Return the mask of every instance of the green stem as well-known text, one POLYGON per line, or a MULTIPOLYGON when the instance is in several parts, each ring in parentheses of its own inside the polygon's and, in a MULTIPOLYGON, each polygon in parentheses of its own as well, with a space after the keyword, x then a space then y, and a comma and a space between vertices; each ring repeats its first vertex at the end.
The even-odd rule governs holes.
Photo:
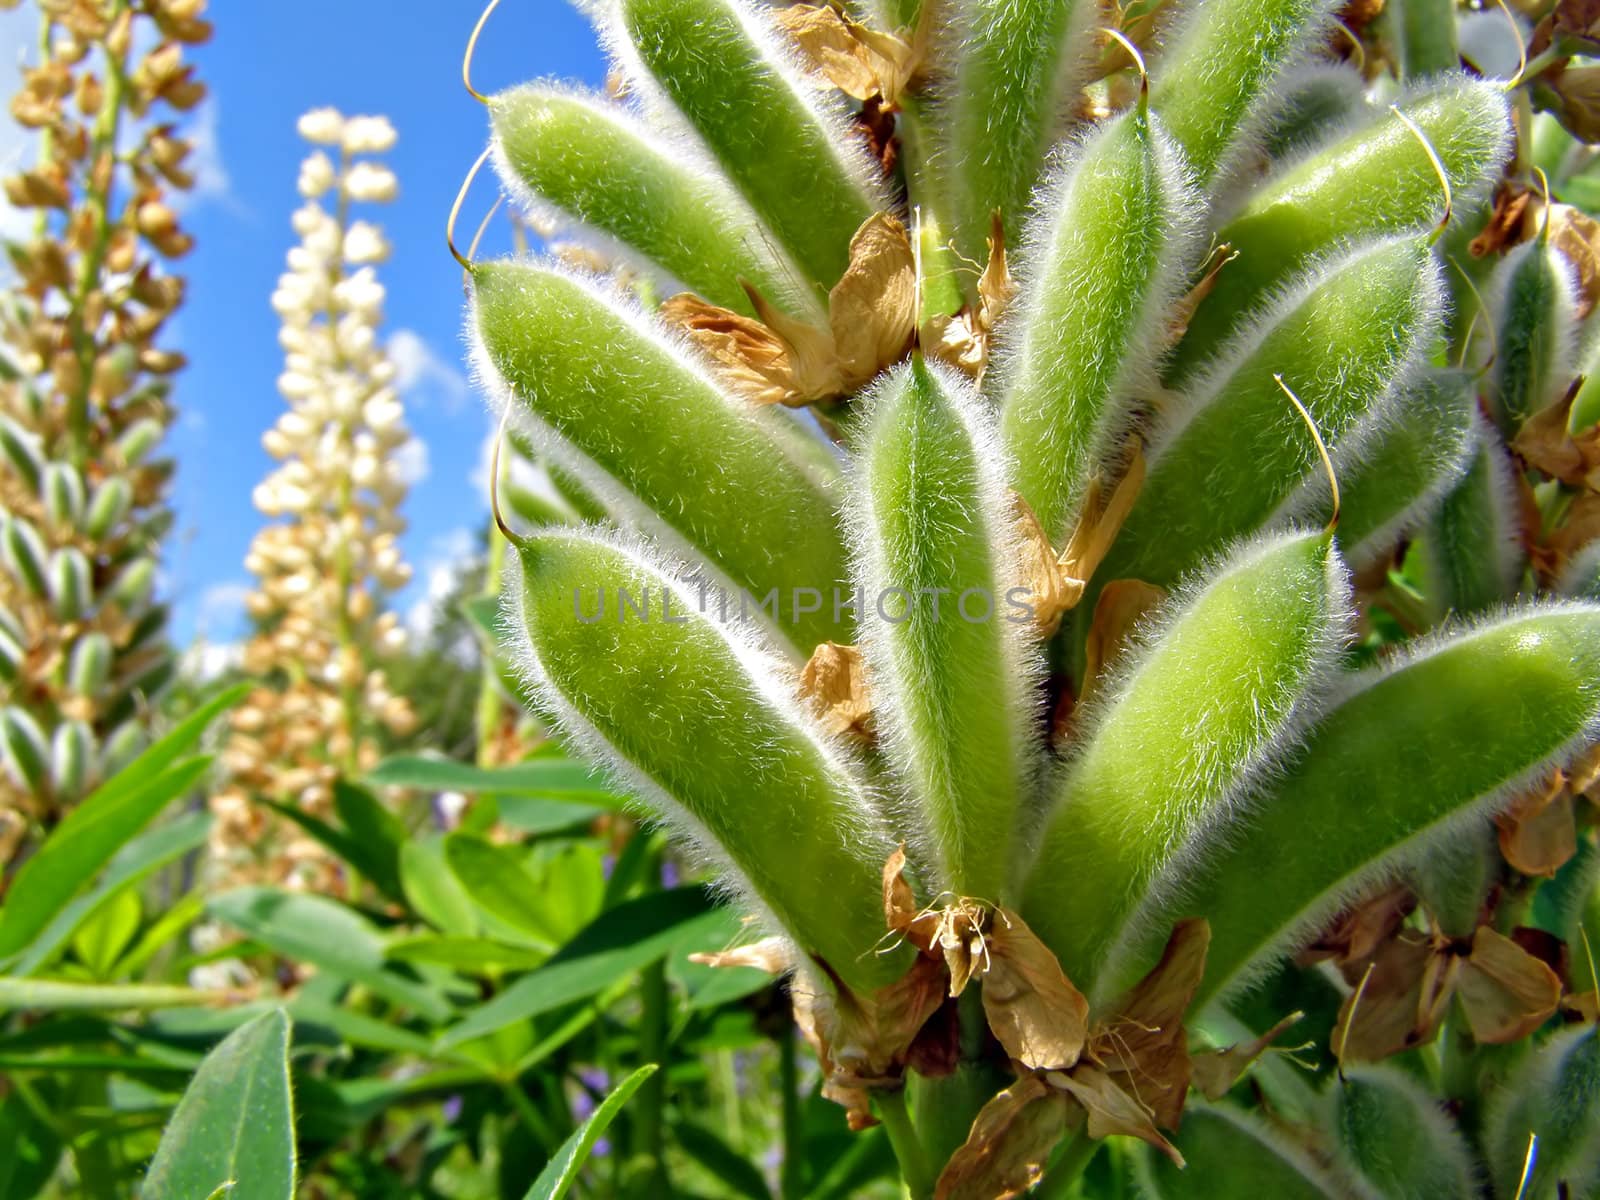
POLYGON ((903 1091, 882 1091, 876 1093, 877 1111, 899 1165, 902 1178, 910 1200, 932 1200, 935 1181, 921 1142, 912 1123, 903 1091))
MULTIPOLYGON (((492 653, 485 653, 475 710, 476 760, 480 766, 491 766, 491 752, 502 715, 503 706, 495 657, 492 653)), ((498 595, 501 590, 501 581, 506 545, 504 537, 491 525, 488 536, 488 556, 485 573, 485 595, 498 595)), ((500 480, 496 479, 490 486, 498 488, 500 480)))
POLYGON ((1102 1145, 1100 1141, 1092 1139, 1080 1130, 1069 1135, 1054 1166, 1050 1168, 1034 1193, 1035 1200, 1062 1200, 1071 1195, 1075 1185, 1102 1145))
POLYGON ((538 1111, 519 1083, 510 1080, 502 1084, 502 1091, 531 1135, 551 1153, 561 1144, 561 1139, 557 1137, 547 1121, 538 1111))
POLYGON ((796 1038, 794 1029, 788 1026, 778 1038, 782 1116, 783 1156, 780 1184, 781 1200, 797 1200, 804 1195, 804 1167, 805 1163, 796 1038))

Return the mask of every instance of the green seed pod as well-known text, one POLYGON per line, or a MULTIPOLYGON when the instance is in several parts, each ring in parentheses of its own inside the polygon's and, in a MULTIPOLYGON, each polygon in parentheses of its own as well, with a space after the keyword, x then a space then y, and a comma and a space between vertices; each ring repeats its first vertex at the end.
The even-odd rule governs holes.
POLYGON ((573 515, 563 506, 555 503, 538 493, 514 484, 507 484, 501 491, 502 500, 509 510, 521 521, 534 529, 573 523, 573 515))
POLYGON ((1481 417, 1475 417, 1475 449, 1466 474, 1444 497, 1419 544, 1424 591, 1436 613, 1470 614, 1490 609, 1516 596, 1525 566, 1518 495, 1511 461, 1497 435, 1481 417))
POLYGON ((1350 631, 1349 582, 1329 536, 1319 533, 1271 537, 1196 575, 1106 691, 1096 717, 1084 717, 1081 750, 1063 780, 1024 890, 1022 915, 1080 985, 1090 982, 1102 957, 1133 935, 1126 925, 1139 899, 1171 858, 1208 828, 1226 820, 1236 794, 1278 757, 1303 722, 1307 693, 1331 673, 1350 631))
POLYGON ((1496 1195, 1527 1200, 1550 1200, 1591 1196, 1600 1184, 1600 1032, 1592 1025, 1561 1032, 1523 1061, 1516 1073, 1503 1085, 1485 1123, 1484 1144, 1496 1195), (1537 1136, 1534 1161, 1525 1186, 1520 1186, 1531 1134, 1537 1136))
POLYGON ((663 112, 673 106, 685 117, 729 177, 811 281, 831 287, 846 270, 851 236, 873 212, 887 208, 879 172, 848 127, 845 110, 836 93, 818 89, 797 70, 786 48, 780 44, 765 14, 744 0, 619 0, 611 48, 621 59, 629 82, 646 87, 646 103, 663 112))
POLYGON ((1483 827, 1474 833, 1435 847, 1427 857, 1412 864, 1406 872, 1406 881, 1444 934, 1470 941, 1484 911, 1484 903, 1491 890, 1499 881, 1503 862, 1493 829, 1483 827))
POLYGON ((68 685, 74 694, 90 698, 98 696, 109 680, 113 662, 113 649, 109 638, 103 632, 93 631, 76 640, 70 652, 67 674, 68 685))
POLYGON ((138 465, 161 441, 165 435, 165 429, 161 422, 153 418, 144 418, 131 425, 118 439, 116 445, 117 453, 122 463, 128 466, 138 465))
POLYGON ((1008 902, 1020 815, 1030 781, 1030 758, 1038 751, 1033 681, 1032 622, 1005 603, 1011 553, 1007 498, 993 431, 977 395, 964 380, 918 359, 888 375, 874 391, 859 478, 849 492, 862 500, 855 531, 858 588, 871 610, 857 614, 870 692, 879 702, 875 717, 885 749, 912 798, 929 843, 913 848, 933 869, 932 889, 1008 902))
POLYGON ((0 629, 0 683, 10 684, 17 680, 25 654, 25 650, 20 640, 12 635, 9 630, 0 629))
POLYGON ((715 304, 745 312, 752 310, 739 280, 747 279, 777 304, 803 315, 817 310, 816 297, 801 287, 794 267, 775 252, 771 235, 714 164, 610 102, 542 84, 516 88, 490 98, 488 106, 494 133, 494 161, 505 187, 535 211, 554 209, 562 217, 583 224, 715 304))
POLYGON ((1337 1156, 1350 1174, 1370 1187, 1372 1195, 1387 1200, 1474 1200, 1479 1196, 1473 1158, 1463 1136, 1435 1099, 1402 1071, 1382 1066, 1358 1066, 1345 1069, 1329 1087, 1329 1126, 1336 1135, 1337 1156))
POLYGON ((124 520, 131 508, 133 498, 131 484, 124 476, 112 476, 101 483, 95 488, 85 515, 84 531, 92 540, 102 540, 124 520))
POLYGON ((0 558, 20 584, 36 596, 44 599, 48 594, 47 561, 48 553, 44 543, 31 523, 21 516, 5 516, 0 527, 0 558))
POLYGON ((109 598, 127 611, 137 610, 148 602, 153 592, 157 568, 154 559, 147 556, 141 556, 122 569, 109 592, 109 598))
POLYGON ((40 486, 43 459, 35 436, 7 416, 0 415, 0 455, 28 489, 35 492, 40 486))
MULTIPOLYGON (((815 458, 795 458, 779 413, 752 410, 722 393, 685 348, 595 284, 527 263, 494 263, 475 268, 473 324, 481 373, 520 417, 533 417, 549 440, 546 450, 582 475, 611 509, 666 536, 685 557, 706 556, 736 589, 745 588, 759 601, 772 588, 846 589, 847 568, 831 494, 837 475, 825 476, 815 458)), ((831 604, 784 625, 782 632, 805 652, 837 630, 831 604)))
MULTIPOLYGON (((1392 665, 1355 675, 1341 690, 1345 698, 1321 718, 1292 762, 1252 800, 1253 816, 1210 845, 1193 848, 1183 868, 1163 883, 1165 898, 1148 905, 1146 929, 1165 930, 1181 917, 1204 914, 1214 932, 1196 1010, 1220 994, 1237 992, 1379 881, 1465 830, 1477 830, 1496 806, 1539 770, 1565 759, 1600 720, 1600 608, 1572 604, 1524 610, 1456 636, 1433 636, 1392 665)), ((1138 955, 1124 956, 1107 985, 1135 980, 1161 951, 1148 939, 1138 955)))
POLYGON ((61 462, 51 462, 45 468, 40 481, 39 493, 50 521, 60 530, 75 530, 82 519, 85 507, 85 487, 82 475, 72 464, 61 462))
POLYGON ((1298 396, 1329 443, 1335 446, 1362 417, 1378 408, 1403 370, 1426 350, 1438 330, 1444 301, 1439 272, 1425 241, 1409 237, 1372 243, 1312 274, 1285 295, 1173 403, 1153 434, 1144 487, 1097 579, 1132 577, 1166 585, 1229 540, 1253 532, 1311 473, 1322 471, 1314 442, 1274 376, 1280 375, 1298 396))
MULTIPOLYGON (((1368 124, 1295 161, 1260 188, 1216 236, 1239 254, 1218 276, 1213 291, 1196 311, 1168 376, 1175 379, 1194 370, 1279 286, 1315 258, 1360 238, 1434 228, 1443 213, 1444 199, 1431 158, 1396 114, 1384 111, 1368 124)), ((1465 211, 1503 164, 1511 148, 1508 101, 1498 84, 1451 75, 1400 99, 1400 110, 1422 130, 1438 154, 1454 190, 1456 211, 1465 211)))
POLYGON ((66 721, 56 727, 52 738, 51 755, 51 774, 54 793, 59 796, 78 797, 86 792, 93 768, 94 752, 94 738, 89 726, 81 721, 66 721))
POLYGON ((1213 1105, 1191 1100, 1185 1109, 1182 1127, 1174 1140, 1187 1165, 1181 1168, 1142 1145, 1136 1153, 1135 1163, 1142 1196, 1150 1200, 1219 1200, 1223 1198, 1270 1197, 1274 1200, 1338 1200, 1346 1194, 1303 1150, 1255 1115, 1227 1105, 1213 1105))
MULTIPOLYGON (((1476 389, 1471 376, 1456 371, 1427 371, 1406 380, 1394 402, 1383 406, 1353 429, 1332 456, 1341 496, 1339 536, 1342 555, 1357 571, 1375 563, 1392 550, 1398 540, 1427 520, 1465 475, 1475 456, 1479 426, 1476 389)), ((1282 506, 1276 519, 1308 523, 1324 518, 1333 510, 1327 477, 1314 474, 1282 506)))
POLYGON ((1185 181, 1178 156, 1159 123, 1141 106, 1104 125, 1069 157, 1045 189, 1018 259, 1027 265, 1016 313, 1008 319, 995 367, 1005 447, 1017 465, 1014 483, 1052 537, 1062 541, 1092 467, 1113 457, 1133 424, 1128 394, 1149 379, 1172 304, 1188 273, 1201 211, 1198 197, 1185 181))
POLYGON ((117 725, 103 741, 101 752, 101 772, 106 778, 114 775, 135 759, 144 749, 148 742, 148 734, 139 722, 135 720, 117 725))
POLYGON ((1350 126, 1366 109, 1365 83, 1360 74, 1349 66, 1314 64, 1298 69, 1282 100, 1272 108, 1262 131, 1262 149, 1273 162, 1285 162, 1327 138, 1330 133, 1350 126))
POLYGON ((931 115, 938 124, 939 162, 945 172, 939 183, 950 199, 952 230, 959 251, 982 262, 994 212, 1001 213, 1008 239, 1015 240, 1050 150, 1069 121, 1076 94, 1088 75, 1095 42, 1089 34, 1098 17, 1094 0, 973 0, 957 7, 953 15, 959 26, 951 35, 952 70, 949 93, 931 115))
POLYGON ((22 787, 41 797, 49 794, 49 742, 45 734, 33 717, 19 707, 0 708, 0 748, 4 753, 5 762, 13 777, 22 787))
POLYGON ((1273 89, 1285 72, 1324 40, 1337 0, 1213 0, 1192 7, 1184 23, 1177 29, 1156 68, 1152 104, 1168 125, 1202 188, 1224 179, 1256 142, 1254 135, 1271 105, 1273 89))
POLYGON ((1455 0, 1388 0, 1384 10, 1386 30, 1395 61, 1399 63, 1403 80, 1412 81, 1459 69, 1460 57, 1457 42, 1457 12, 1455 0))
POLYGON ((1514 435, 1526 419, 1562 397, 1576 375, 1577 295, 1574 271, 1564 255, 1543 237, 1515 248, 1496 269, 1492 280, 1488 308, 1497 330, 1497 353, 1491 371, 1491 395, 1497 419, 1509 437, 1514 435))
POLYGON ((86 556, 75 547, 65 547, 56 551, 49 561, 49 591, 52 606, 58 618, 64 621, 75 621, 88 612, 93 600, 93 589, 91 567, 86 556))
POLYGON ((599 523, 607 520, 609 515, 603 503, 571 472, 554 462, 546 462, 545 467, 553 488, 583 521, 594 523, 599 523))
POLYGON ((585 531, 541 531, 517 548, 522 577, 511 586, 514 653, 566 736, 595 761, 606 764, 643 805, 729 874, 730 882, 773 917, 803 951, 820 958, 852 989, 871 991, 897 978, 906 966, 904 956, 874 954, 883 932, 879 875, 892 846, 851 767, 792 698, 798 682, 782 663, 702 611, 697 590, 674 579, 639 548, 585 531))

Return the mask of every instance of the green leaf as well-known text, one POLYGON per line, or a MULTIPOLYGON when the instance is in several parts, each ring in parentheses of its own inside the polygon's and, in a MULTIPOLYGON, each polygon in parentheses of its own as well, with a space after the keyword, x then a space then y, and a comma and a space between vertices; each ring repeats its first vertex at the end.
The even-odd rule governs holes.
POLYGON ((566 800, 556 800, 523 796, 501 796, 498 800, 499 822, 519 832, 536 836, 543 836, 566 831, 580 831, 616 807, 620 800, 607 795, 607 805, 602 807, 573 803, 566 800))
MULTIPOLYGON (((522 419, 532 419, 561 440, 563 455, 586 481, 599 481, 630 523, 666 538, 678 551, 699 554, 719 569, 728 585, 749 591, 758 601, 772 589, 844 587, 847 572, 832 492, 838 469, 802 447, 800 432, 784 414, 755 408, 725 393, 683 345, 604 286, 529 262, 482 263, 473 271, 473 328, 486 381, 522 419)), ((831 605, 825 604, 774 627, 804 653, 837 631, 831 605)), ((593 580, 577 595, 569 588, 563 596, 569 621, 579 604, 593 605, 593 580)))
POLYGON ((752 1200, 770 1200, 772 1193, 760 1168, 745 1155, 732 1147, 708 1126, 684 1119, 672 1127, 672 1137, 685 1153, 703 1167, 732 1194, 752 1200))
POLYGON ((0 913, 0 961, 24 949, 61 914, 77 892, 160 812, 195 785, 210 767, 211 759, 201 756, 159 773, 138 770, 142 783, 131 788, 117 783, 120 775, 67 815, 39 850, 21 866, 9 890, 7 903, 0 913))
POLYGON ((370 792, 340 779, 334 786, 334 807, 350 837, 364 849, 364 863, 353 863, 387 898, 403 900, 399 871, 399 854, 408 837, 405 824, 370 792))
POLYGON ((78 928, 72 939, 73 950, 79 960, 96 979, 108 979, 113 968, 138 931, 144 913, 140 897, 136 891, 125 889, 116 893, 78 928))
POLYGON ((548 949, 553 949, 558 941, 546 911, 549 901, 540 885, 526 868, 515 850, 474 836, 457 833, 446 838, 444 844, 445 859, 455 876, 467 893, 485 912, 536 939, 548 949))
POLYGON ((384 967, 384 943, 380 934, 362 917, 337 901, 314 895, 253 886, 235 889, 210 899, 207 911, 268 948, 291 959, 303 960, 335 976, 365 985, 394 1004, 413 1010, 434 1023, 448 1020, 453 1009, 436 990, 384 967))
POLYGON ((603 778, 582 762, 563 758, 537 759, 509 766, 484 768, 438 758, 402 755, 386 759, 366 777, 373 787, 396 787, 430 791, 456 791, 470 794, 490 793, 503 797, 517 796, 605 807, 610 794, 603 778))
POLYGON ((93 917, 97 910, 125 889, 137 885, 156 871, 198 849, 205 844, 211 825, 210 813, 192 813, 158 826, 129 841, 115 854, 94 886, 62 907, 48 924, 32 941, 25 952, 10 968, 10 973, 20 976, 30 975, 50 963, 83 922, 93 917))
POLYGON ((860 639, 876 702, 875 718, 891 761, 919 807, 922 827, 930 831, 931 890, 1000 900, 1011 881, 1018 818, 1031 782, 1032 755, 1039 750, 1034 694, 1038 665, 1032 620, 1005 603, 1011 574, 1009 514, 1000 461, 994 456, 992 423, 969 383, 918 359, 886 376, 873 391, 861 472, 851 490, 859 506, 855 525, 859 588, 879 609, 858 614, 860 639))
POLYGON ((545 965, 520 979, 496 997, 469 1012, 440 1038, 439 1047, 446 1049, 594 995, 625 976, 664 957, 677 946, 691 945, 696 949, 720 949, 725 943, 723 915, 711 905, 709 897, 700 888, 684 888, 646 895, 624 903, 602 914, 545 965))
POLYGON ((403 889, 408 902, 414 911, 435 927, 449 934, 470 937, 478 932, 480 920, 470 897, 450 869, 445 859, 442 838, 433 837, 406 843, 401 849, 400 866, 403 889))
POLYGON ((19 1093, 13 1091, 0 1100, 0 1144, 7 1149, 0 1156, 0 1200, 30 1200, 42 1191, 55 1173, 63 1148, 60 1138, 39 1116, 19 1093))
POLYGON ((881 870, 893 846, 853 767, 795 698, 790 670, 738 629, 696 612, 695 592, 639 547, 585 532, 547 531, 529 538, 518 550, 522 567, 521 614, 526 626, 519 650, 525 669, 573 742, 617 771, 654 815, 725 864, 806 950, 820 957, 846 984, 872 990, 897 978, 905 964, 897 954, 874 954, 882 937, 881 870), (573 592, 598 588, 652 598, 652 618, 581 622, 572 615, 573 592))
POLYGON ((640 1067, 619 1084, 572 1135, 566 1140, 538 1177, 526 1195, 525 1200, 558 1200, 569 1191, 591 1154, 595 1145, 627 1102, 646 1080, 660 1068, 652 1063, 640 1067))
POLYGON ((288 1062, 290 1022, 282 1010, 264 1014, 233 1032, 206 1056, 175 1111, 144 1180, 142 1193, 148 1197, 197 1198, 220 1194, 231 1200, 292 1200, 295 1185, 296 1159, 288 1062))
POLYGON ((420 934, 389 942, 386 953, 390 959, 406 962, 429 963, 478 975, 488 972, 508 970, 516 971, 536 968, 548 960, 549 954, 519 946, 513 946, 484 938, 428 934, 420 934))
POLYGON ((618 36, 631 40, 634 62, 623 61, 628 75, 635 64, 648 76, 637 83, 661 94, 686 117, 709 151, 810 280, 831 288, 845 270, 850 237, 874 210, 885 208, 878 169, 848 131, 845 105, 835 92, 818 88, 796 72, 789 49, 780 43, 766 13, 743 0, 623 0, 617 7, 618 36))
POLYGON ((1600 607, 1568 605, 1525 610, 1461 635, 1425 642, 1397 664, 1356 675, 1340 689, 1344 698, 1322 717, 1292 761, 1241 810, 1241 818, 1210 844, 1185 852, 1190 865, 1164 881, 1165 896, 1142 914, 1153 934, 1138 961, 1125 961, 1115 978, 1129 984, 1156 960, 1167 930, 1182 916, 1205 916, 1214 933, 1196 1010, 1221 993, 1238 991, 1394 868, 1429 853, 1430 846, 1482 820, 1507 791, 1571 751, 1600 715, 1600 607))

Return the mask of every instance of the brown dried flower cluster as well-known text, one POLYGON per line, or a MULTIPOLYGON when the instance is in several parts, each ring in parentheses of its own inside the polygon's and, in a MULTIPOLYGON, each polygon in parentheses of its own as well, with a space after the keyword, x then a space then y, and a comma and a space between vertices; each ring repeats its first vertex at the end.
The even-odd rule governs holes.
POLYGON ((43 48, 8 105, 11 118, 33 135, 38 159, 2 182, 6 201, 32 215, 31 234, 5 248, 16 279, 0 304, 0 623, 0 865, 140 747, 149 701, 173 672, 163 610, 152 600, 159 544, 171 521, 163 500, 172 465, 154 455, 174 416, 170 387, 184 357, 161 344, 163 329, 184 298, 184 280, 172 267, 193 245, 180 223, 175 197, 195 184, 181 121, 206 95, 184 53, 211 36, 201 0, 38 0, 43 48))
POLYGON ((389 201, 396 192, 395 176, 372 157, 393 147, 395 132, 382 117, 350 117, 324 108, 300 119, 300 134, 319 147, 303 164, 298 186, 306 202, 293 218, 302 242, 291 251, 273 303, 282 321, 285 368, 278 385, 289 406, 262 441, 279 465, 254 493, 257 509, 276 521, 258 533, 245 563, 259 581, 247 608, 259 628, 245 649, 243 669, 264 681, 233 715, 233 732, 224 756, 231 784, 213 799, 212 851, 218 867, 233 880, 266 879, 292 886, 338 891, 337 864, 320 845, 278 819, 260 800, 275 801, 321 816, 331 808, 334 781, 370 769, 378 760, 380 734, 407 734, 415 722, 409 702, 390 690, 380 662, 404 644, 404 631, 383 600, 410 578, 396 540, 405 527, 398 510, 408 487, 403 451, 411 441, 394 381, 395 367, 377 336, 385 293, 374 269, 390 252, 379 227, 350 215, 353 204, 389 201))

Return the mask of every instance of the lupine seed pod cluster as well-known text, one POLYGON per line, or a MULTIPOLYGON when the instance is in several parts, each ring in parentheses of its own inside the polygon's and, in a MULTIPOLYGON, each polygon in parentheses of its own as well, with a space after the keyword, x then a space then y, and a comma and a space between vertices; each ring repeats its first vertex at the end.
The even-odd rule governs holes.
POLYGON ((285 368, 277 382, 288 407, 262 440, 278 465, 253 494, 256 506, 271 522, 257 534, 245 563, 258 581, 246 607, 258 630, 244 648, 243 669, 264 681, 235 713, 224 758, 230 785, 212 798, 215 869, 233 881, 267 880, 304 887, 333 887, 333 861, 319 845, 278 820, 260 801, 277 801, 319 816, 330 809, 334 780, 367 771, 376 763, 382 736, 408 732, 415 722, 408 701, 390 689, 380 661, 404 646, 405 631, 384 600, 411 578, 397 541, 405 526, 400 509, 408 488, 402 451, 411 438, 380 329, 385 291, 375 272, 391 250, 379 226, 354 212, 395 198, 398 181, 380 158, 397 138, 387 119, 319 109, 302 116, 298 131, 317 148, 302 163, 298 186, 304 202, 292 220, 299 237, 271 302, 281 321, 285 368))
POLYGON ((151 707, 173 672, 164 608, 155 597, 161 542, 172 520, 163 498, 173 468, 159 448, 175 412, 171 392, 184 356, 162 345, 165 326, 184 299, 184 278, 174 269, 193 244, 178 222, 179 199, 195 183, 181 124, 206 94, 183 54, 211 37, 203 0, 150 0, 136 5, 88 0, 38 0, 41 50, 24 70, 9 116, 30 135, 38 158, 4 180, 6 200, 33 217, 31 233, 6 247, 13 283, 0 301, 0 749, 0 866, 141 747, 151 707))
MULTIPOLYGON (((539 82, 487 97, 494 161, 508 192, 631 257, 659 305, 547 257, 471 263, 469 325, 479 377, 519 430, 597 498, 603 519, 517 537, 505 624, 536 709, 707 860, 771 936, 713 958, 788 974, 797 1017, 853 1127, 883 1120, 913 1197, 1012 1197, 1049 1172, 1058 1195, 1110 1134, 1141 1139, 1136 1171, 1149 1195, 1474 1195, 1481 1177, 1506 1196, 1583 1194, 1598 1172, 1595 1000, 1582 935, 1595 916, 1596 849, 1574 802, 1595 782, 1590 746, 1600 725, 1600 610, 1582 569, 1527 555, 1530 542, 1563 530, 1566 563, 1595 563, 1576 401, 1582 258, 1546 212, 1522 241, 1450 267, 1503 213, 1505 181, 1526 183, 1534 89, 1462 66, 1457 52, 1355 53, 1382 6, 1287 0, 1104 5, 1087 0, 762 6, 743 0, 600 0, 588 6, 621 81, 621 100, 539 82), (1408 1054, 1438 1040, 1462 1067, 1427 1091, 1375 1059, 1408 1054), (1321 1079, 1263 1055, 1299 1014, 1319 1010, 1303 1053, 1329 1067, 1321 1079), (1561 860, 1507 857, 1539 843, 1553 806, 1575 848, 1561 860), (1529 452, 1538 431, 1559 430, 1565 476, 1529 452), (1516 1190, 1527 1144, 1548 1143, 1531 1192, 1516 1190)), ((1385 31, 1442 6, 1390 0, 1385 31)))

